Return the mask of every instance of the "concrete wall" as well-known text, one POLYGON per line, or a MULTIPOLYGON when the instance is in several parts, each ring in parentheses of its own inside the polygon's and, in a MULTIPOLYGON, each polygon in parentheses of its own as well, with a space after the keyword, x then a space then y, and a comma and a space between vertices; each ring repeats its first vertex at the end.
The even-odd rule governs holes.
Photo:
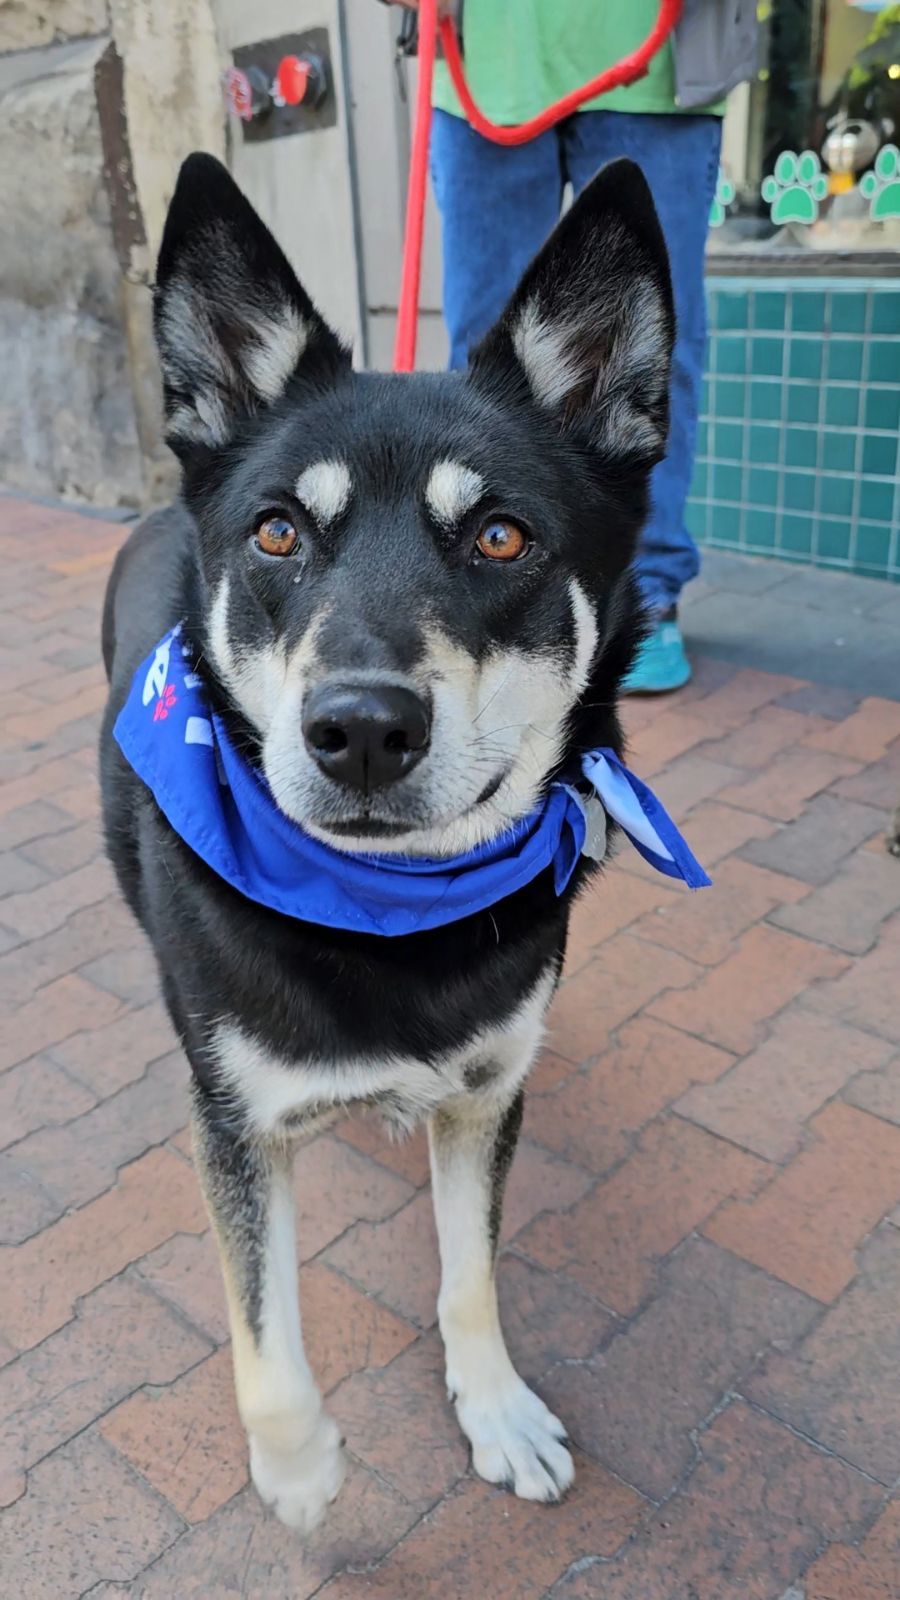
POLYGON ((109 504, 147 504, 165 497, 174 482, 174 468, 161 441, 156 366, 150 331, 150 272, 172 183, 182 156, 197 146, 225 154, 225 122, 219 86, 220 57, 212 13, 206 0, 78 0, 0 0, 0 213, 4 219, 0 255, 0 354, 4 375, 0 412, 0 479, 15 488, 109 504))
MULTIPOLYGON (((157 503, 172 493, 177 472, 161 438, 157 364, 152 342, 150 280, 168 201, 183 155, 199 147, 228 158, 235 176, 277 236, 322 311, 352 343, 358 364, 390 366, 399 280, 414 65, 406 99, 400 92, 392 48, 398 14, 369 0, 68 0, 0 0, 0 358, 5 380, 0 396, 0 481, 18 489, 112 505, 157 503), (246 142, 240 123, 227 124, 221 90, 221 72, 237 47, 311 27, 327 28, 337 106, 335 124, 264 143, 246 142)), ((420 366, 442 366, 447 348, 439 313, 439 235, 433 207, 429 209, 423 277, 420 366)))
POLYGON ((141 453, 135 420, 127 343, 123 329, 124 298, 121 269, 113 241, 109 198, 103 178, 103 152, 94 81, 108 43, 101 38, 35 50, 0 63, 0 211, 3 217, 2 271, 0 275, 0 356, 4 374, 0 397, 0 472, 13 487, 115 503, 140 499, 143 486, 141 453))

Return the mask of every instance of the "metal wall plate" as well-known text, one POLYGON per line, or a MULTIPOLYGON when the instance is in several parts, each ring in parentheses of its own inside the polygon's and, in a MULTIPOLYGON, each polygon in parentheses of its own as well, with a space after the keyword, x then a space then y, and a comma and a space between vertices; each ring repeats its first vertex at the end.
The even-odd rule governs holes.
POLYGON ((233 52, 233 65, 245 71, 251 67, 261 68, 271 84, 280 62, 287 55, 315 54, 324 64, 327 81, 324 100, 314 109, 302 105, 278 107, 273 106, 263 114, 249 122, 239 121, 243 143, 256 143, 332 127, 337 123, 337 106, 334 81, 334 71, 327 28, 317 27, 298 33, 292 33, 237 48, 233 52))

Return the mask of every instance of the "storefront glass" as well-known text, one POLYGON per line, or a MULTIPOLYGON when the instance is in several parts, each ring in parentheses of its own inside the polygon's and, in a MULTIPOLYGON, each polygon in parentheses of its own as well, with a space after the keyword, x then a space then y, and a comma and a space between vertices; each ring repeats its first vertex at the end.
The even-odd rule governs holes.
POLYGON ((757 80, 732 94, 725 124, 719 191, 713 208, 710 253, 728 271, 728 257, 748 270, 773 270, 777 256, 780 270, 801 271, 834 270, 836 256, 852 271, 851 256, 862 271, 897 271, 900 235, 900 4, 874 0, 763 0, 758 9, 762 26, 761 65, 757 80))

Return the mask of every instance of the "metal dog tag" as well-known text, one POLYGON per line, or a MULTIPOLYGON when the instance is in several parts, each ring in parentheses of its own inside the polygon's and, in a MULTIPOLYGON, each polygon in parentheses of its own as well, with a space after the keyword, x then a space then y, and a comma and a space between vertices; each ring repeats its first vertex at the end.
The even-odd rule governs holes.
POLYGON ((590 859, 600 862, 604 859, 606 853, 607 831, 606 813, 602 803, 595 795, 583 800, 586 825, 586 835, 582 853, 590 859))

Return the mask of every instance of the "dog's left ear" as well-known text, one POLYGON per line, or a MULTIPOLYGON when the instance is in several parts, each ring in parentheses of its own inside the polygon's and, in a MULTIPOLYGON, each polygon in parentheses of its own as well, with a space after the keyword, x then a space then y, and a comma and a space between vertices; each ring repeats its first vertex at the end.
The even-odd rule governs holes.
POLYGON ((473 382, 497 392, 526 394, 565 428, 576 429, 605 455, 646 469, 664 456, 668 425, 668 387, 674 332, 674 310, 666 247, 646 179, 635 164, 622 158, 605 167, 584 190, 526 271, 502 317, 473 352, 470 365, 473 382))
POLYGON ((276 241, 222 165, 210 155, 194 154, 183 163, 168 213, 158 261, 154 305, 154 325, 163 374, 168 443, 183 460, 197 447, 217 448, 227 443, 239 421, 278 400, 293 377, 329 382, 350 365, 350 356, 313 306, 276 241))

